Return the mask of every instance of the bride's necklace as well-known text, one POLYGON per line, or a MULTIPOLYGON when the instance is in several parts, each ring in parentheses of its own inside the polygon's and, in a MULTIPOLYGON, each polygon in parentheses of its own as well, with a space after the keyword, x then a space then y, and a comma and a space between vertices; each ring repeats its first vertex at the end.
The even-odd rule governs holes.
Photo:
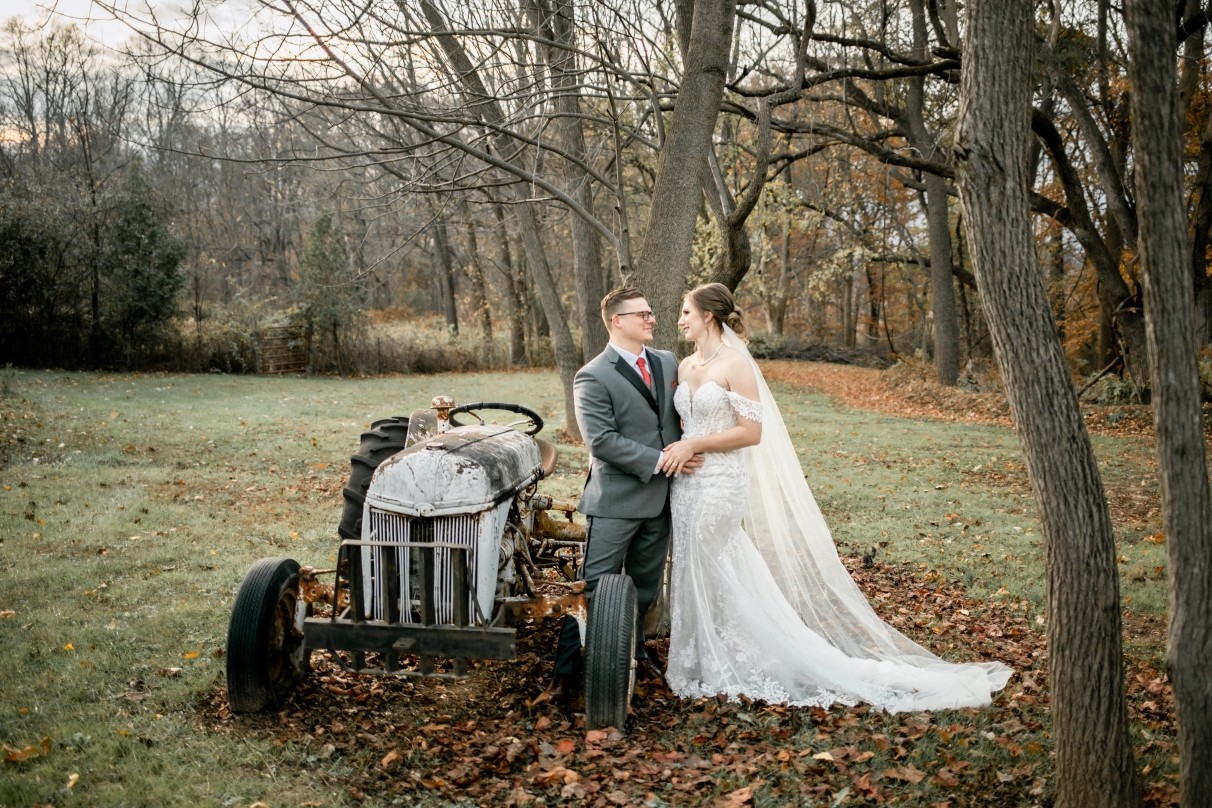
POLYGON ((713 353, 708 357, 704 359, 696 359, 696 365, 700 367, 704 366, 714 360, 724 346, 724 342, 722 340, 713 353))

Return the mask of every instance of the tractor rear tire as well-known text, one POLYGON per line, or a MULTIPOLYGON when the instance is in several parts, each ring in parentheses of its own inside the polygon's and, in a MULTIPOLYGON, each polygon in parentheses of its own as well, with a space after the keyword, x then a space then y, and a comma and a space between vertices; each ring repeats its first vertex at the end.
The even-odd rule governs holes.
POLYGON ((628 575, 613 574, 600 577, 590 600, 585 649, 585 692, 586 726, 591 729, 612 725, 621 730, 626 722, 636 677, 635 652, 637 609, 637 593, 633 582, 628 575))
POLYGON ((368 487, 374 472, 381 463, 404 448, 408 432, 408 418, 403 415, 375 421, 369 431, 362 433, 359 449, 350 459, 351 467, 349 478, 343 492, 345 502, 338 528, 339 536, 346 539, 360 539, 364 504, 368 487))
POLYGON ((302 619, 305 613, 299 593, 299 564, 292 559, 273 557, 257 561, 245 577, 237 594, 229 627, 226 654, 228 698, 231 710, 238 713, 254 712, 283 704, 296 686, 305 680, 310 670, 310 652, 303 646, 302 619))

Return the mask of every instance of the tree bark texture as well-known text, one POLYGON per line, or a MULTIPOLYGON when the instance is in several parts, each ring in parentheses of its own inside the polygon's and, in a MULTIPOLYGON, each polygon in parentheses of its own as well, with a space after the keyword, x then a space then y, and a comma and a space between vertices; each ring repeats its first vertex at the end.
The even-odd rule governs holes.
MULTIPOLYGON (((936 379, 942 385, 955 386, 959 371, 959 339, 953 280, 948 200, 945 180, 939 174, 925 174, 926 196, 926 213, 929 243, 931 286, 931 309, 933 314, 934 360, 936 379)), ((924 100, 924 76, 909 78, 905 112, 911 143, 924 158, 943 159, 942 151, 925 125, 924 100)), ((915 57, 925 60, 929 58, 925 7, 924 0, 911 0, 915 57)))
POLYGON ((1212 246, 1212 115, 1208 115, 1203 127, 1192 202, 1193 212, 1190 242, 1190 262, 1192 283, 1196 308, 1196 326, 1199 345, 1212 341, 1212 292, 1207 275, 1208 269, 1208 253, 1212 246))
POLYGON ((468 246, 469 265, 468 269, 471 282, 474 314, 485 342, 489 344, 493 343, 493 332, 491 316, 491 307, 488 301, 487 285, 477 239, 475 223, 468 217, 465 225, 465 229, 468 246))
POLYGON ((512 241, 507 223, 503 205, 498 201, 493 201, 492 209, 499 234, 500 256, 510 295, 510 350, 509 354, 511 366, 530 361, 526 349, 526 332, 525 325, 528 315, 527 299, 524 293, 521 272, 515 266, 513 255, 512 241))
POLYGON ((436 220, 431 228, 433 234, 435 273, 438 284, 440 302, 447 330, 454 336, 459 335, 459 324, 457 312, 453 258, 445 220, 436 220))
MULTIPOLYGON (((586 159, 587 150, 583 128, 580 83, 576 61, 575 8, 571 0, 553 0, 549 3, 538 0, 536 4, 540 19, 540 28, 556 46, 545 48, 554 97, 557 136, 564 151, 581 160, 586 159)), ((582 357, 592 356, 607 342, 607 334, 600 313, 600 302, 603 295, 601 241, 597 230, 581 216, 570 215, 575 285, 579 307, 582 357)), ((589 174, 572 161, 562 160, 561 168, 567 191, 585 211, 593 211, 593 196, 589 174)))
POLYGON ((1180 753, 1180 799, 1182 806, 1205 806, 1212 795, 1212 677, 1212 623, 1207 612, 1212 590, 1212 520, 1196 355, 1195 320, 1189 265, 1186 261, 1186 227, 1182 177, 1181 125, 1176 68, 1176 36, 1170 0, 1133 0, 1126 4, 1134 152, 1137 160, 1135 178, 1139 231, 1139 251, 1144 286, 1146 331, 1150 358, 1153 409, 1162 498, 1162 513, 1169 565, 1169 627, 1167 663, 1174 689, 1180 753))
POLYGON ((671 349, 677 341, 676 322, 691 263, 695 224, 700 209, 702 182, 726 79, 733 27, 736 14, 735 0, 694 0, 682 81, 667 136, 661 147, 647 228, 639 251, 634 282, 644 293, 657 316, 655 346, 671 349))
MULTIPOLYGON (((506 187, 506 192, 514 202, 519 232, 528 268, 550 329, 556 364, 564 390, 566 428, 572 440, 580 440, 579 431, 574 413, 573 378, 579 365, 578 354, 543 246, 534 202, 526 197, 526 187, 515 183, 506 187)), ((493 140, 499 154, 513 157, 522 151, 515 138, 507 134, 506 117, 498 100, 488 89, 459 41, 448 29, 442 12, 429 0, 422 0, 421 7, 426 20, 450 63, 469 107, 477 109, 487 122, 498 129, 493 140)))
POLYGON ((1033 122, 1033 128, 1051 158, 1058 177, 1065 189, 1066 205, 1062 221, 1080 242, 1097 274, 1100 307, 1110 322, 1129 377, 1142 399, 1147 402, 1149 373, 1143 313, 1137 296, 1124 279, 1119 268, 1125 237, 1116 217, 1108 217, 1105 236, 1100 235, 1085 199, 1085 190, 1079 175, 1067 156, 1064 143, 1054 123, 1037 115, 1033 122))
MULTIPOLYGON (((1203 98, 1199 86, 1204 73, 1203 58, 1207 26, 1201 26, 1183 42, 1178 81, 1180 118, 1184 137, 1197 126, 1201 131, 1201 145, 1197 162, 1195 188, 1192 195, 1192 225, 1190 229, 1190 256, 1195 308, 1195 336, 1197 345, 1203 345, 1212 340, 1212 293, 1207 275, 1208 263, 1207 257, 1212 235, 1212 137, 1212 117, 1197 108, 1203 98)), ((1186 0, 1181 16, 1186 19, 1201 13, 1202 0, 1186 0)))
POLYGON ((791 227, 786 225, 777 237, 779 242, 779 263, 777 274, 769 268, 766 243, 770 234, 763 232, 756 272, 759 290, 762 298, 767 330, 771 336, 783 336, 787 311, 791 292, 791 280, 790 253, 791 227))
POLYGON ((988 317, 990 333, 1041 518, 1046 557, 1047 633, 1059 807, 1111 808, 1140 805, 1140 793, 1129 737, 1122 664, 1120 603, 1111 521, 1092 447, 1083 422, 1035 256, 1029 209, 1033 4, 1025 0, 969 0, 956 137, 960 198, 980 295, 988 317))

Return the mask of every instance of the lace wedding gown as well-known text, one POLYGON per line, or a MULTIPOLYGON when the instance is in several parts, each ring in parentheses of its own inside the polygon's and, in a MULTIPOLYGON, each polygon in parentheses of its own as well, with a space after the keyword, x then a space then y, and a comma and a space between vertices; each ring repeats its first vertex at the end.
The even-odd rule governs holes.
MULTIPOLYGON (((725 694, 801 706, 866 703, 893 712, 977 706, 991 702, 991 692, 1004 686, 1012 671, 999 663, 954 664, 943 661, 879 620, 844 568, 805 481, 774 401, 750 356, 751 366, 758 377, 762 401, 751 401, 708 381, 692 392, 687 384, 677 386, 674 399, 687 438, 726 430, 736 425, 738 416, 763 422, 763 440, 757 447, 706 455, 704 464, 694 474, 677 476, 672 486, 673 548, 671 580, 671 638, 666 680, 675 694, 688 698, 725 694), (765 532, 747 535, 745 527, 765 532), (751 503, 751 491, 763 501, 751 503)), ((729 343, 745 348, 729 330, 729 343)))

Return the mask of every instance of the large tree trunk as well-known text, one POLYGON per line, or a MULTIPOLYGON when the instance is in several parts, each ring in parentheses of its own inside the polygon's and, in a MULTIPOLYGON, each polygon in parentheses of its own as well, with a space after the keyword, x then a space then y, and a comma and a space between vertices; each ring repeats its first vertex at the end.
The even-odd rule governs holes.
MULTIPOLYGON (((556 129, 561 147, 573 158, 584 161, 587 157, 580 101, 581 83, 575 62, 576 46, 575 37, 576 25, 574 4, 569 0, 552 0, 549 10, 542 0, 538 1, 542 24, 554 46, 546 49, 552 85, 554 106, 557 114, 556 129)), ((600 301, 604 294, 599 232, 581 216, 571 215, 570 222, 572 240, 574 276, 580 315, 581 348, 583 357, 593 355, 607 342, 607 334, 600 313, 600 301)), ((567 191, 585 211, 593 211, 593 196, 589 174, 572 160, 561 160, 560 164, 567 191)))
POLYGON ((937 175, 927 174, 925 178, 926 190, 926 210, 930 245, 931 309, 933 317, 935 379, 942 385, 955 386, 959 371, 959 338, 952 265, 948 202, 945 181, 937 175))
POLYGON ((789 223, 783 227, 779 240, 779 267, 777 273, 768 271, 768 265, 766 241, 769 234, 762 233, 762 249, 758 256, 757 275, 762 297, 768 335, 783 336, 790 295, 790 283, 791 279, 790 254, 791 229, 789 223))
POLYGON ((1174 688, 1178 724, 1181 774, 1180 802, 1190 807, 1206 805, 1212 793, 1212 677, 1212 622, 1207 613, 1212 590, 1212 520, 1202 420, 1191 287, 1185 255, 1186 229, 1182 176, 1181 122, 1174 50, 1177 44, 1170 0, 1133 0, 1126 5, 1130 52, 1128 71, 1131 88, 1132 139, 1137 162, 1135 176, 1139 229, 1139 250, 1144 282, 1145 310, 1162 499, 1162 514, 1168 554, 1170 621, 1166 662, 1174 688))
POLYGON ((1198 156, 1195 185, 1193 192, 1193 213, 1190 242, 1190 266, 1195 305, 1197 344, 1202 344, 1212 341, 1212 291, 1209 287, 1208 270, 1208 253, 1212 246, 1212 115, 1208 115, 1203 128, 1200 151, 1198 156))
POLYGON ((506 277, 511 313, 509 318, 510 330, 510 343, 509 356, 511 365, 516 365, 528 360, 526 349, 526 331, 525 324, 528 318, 528 306, 520 270, 515 265, 510 236, 503 205, 494 201, 492 208, 499 232, 500 259, 506 277))
MULTIPOLYGON (((535 205, 528 197, 526 187, 514 184, 506 187, 506 192, 517 203, 515 207, 523 248, 541 305, 551 332, 556 364, 564 390, 566 428, 572 440, 580 440, 579 431, 574 413, 573 378, 579 365, 579 357, 542 243, 535 205)), ((490 93, 470 58, 455 35, 449 31, 444 15, 431 0, 422 0, 421 7, 426 20, 454 70, 459 86, 470 108, 476 109, 488 124, 496 128, 493 140, 498 154, 517 155, 523 153, 520 144, 508 133, 504 111, 494 93, 490 93)))
MULTIPOLYGON (((677 321, 691 263, 693 238, 712 139, 728 69, 729 50, 736 11, 735 0, 677 0, 677 19, 685 67, 668 134, 661 146, 647 227, 636 264, 635 285, 642 290, 656 315, 655 346, 672 349, 677 343, 677 321)), ((670 567, 667 563, 661 595, 649 612, 646 627, 647 636, 662 636, 669 632, 668 596, 670 567)))
POLYGON ((541 240, 540 229, 533 206, 525 203, 523 189, 513 186, 517 195, 517 217, 523 248, 534 285, 549 327, 557 367, 564 389, 566 424, 565 428, 570 440, 579 441, 581 437, 575 413, 575 405, 572 382, 579 365, 576 346, 571 337, 562 302, 555 285, 541 240))
MULTIPOLYGON (((955 386, 959 373, 958 328, 955 304, 948 204, 945 180, 939 174, 925 174, 926 194, 925 207, 928 229, 931 283, 931 309, 933 314, 934 360, 936 379, 942 385, 955 386)), ((924 77, 909 78, 906 100, 906 115, 911 143, 924 156, 934 156, 941 150, 926 126, 924 110, 924 77)), ((911 0, 915 56, 927 61, 929 53, 924 0, 911 0)))
POLYGON ((469 274, 471 282, 474 315, 479 325, 482 337, 486 343, 492 343, 494 339, 491 316, 491 307, 488 301, 487 285, 483 269, 483 263, 479 249, 475 222, 468 216, 465 227, 468 247, 469 274))
MULTIPOLYGON (((1179 107, 1184 139, 1195 127, 1201 130, 1201 146, 1196 169, 1196 183, 1191 206, 1195 211, 1192 217, 1190 254, 1195 306, 1195 337, 1197 347, 1212 341, 1212 293, 1207 275, 1208 263, 1207 257, 1212 237, 1212 138, 1212 119, 1203 103, 1204 97, 1199 87, 1204 71, 1203 55, 1206 26, 1202 25, 1184 41, 1179 76, 1179 107)), ((1200 13, 1203 0, 1187 0, 1182 15, 1185 20, 1200 13)))
POLYGON ((1029 209, 1033 4, 1025 0, 969 0, 956 134, 960 196, 977 283, 1041 519, 1046 555, 1047 629, 1058 791, 1058 807, 1111 808, 1140 805, 1140 792, 1129 738, 1122 665, 1120 601, 1111 522, 1102 484, 1036 263, 1029 209))
POLYGON ((436 220, 431 228, 433 236, 435 271, 439 294, 439 300, 447 330, 456 337, 459 333, 459 324, 457 312, 454 273, 454 263, 445 220, 436 220))
POLYGON ((1121 273, 1120 264, 1125 234, 1117 219, 1109 219, 1105 237, 1100 235, 1085 200, 1085 190, 1079 175, 1067 156, 1064 143, 1054 123, 1038 114, 1033 121, 1033 127, 1048 152, 1066 195, 1066 214, 1063 222, 1081 243, 1098 277, 1097 291, 1102 312, 1109 320, 1130 379, 1143 400, 1148 401, 1149 368, 1142 306, 1121 273))
POLYGON ((677 340, 676 320, 691 263, 695 224, 700 207, 702 183, 728 69, 729 51, 736 12, 734 0, 679 0, 679 19, 690 18, 690 29, 681 84, 667 138, 661 147, 647 227, 637 261, 635 281, 657 314, 655 345, 671 348, 677 340))

